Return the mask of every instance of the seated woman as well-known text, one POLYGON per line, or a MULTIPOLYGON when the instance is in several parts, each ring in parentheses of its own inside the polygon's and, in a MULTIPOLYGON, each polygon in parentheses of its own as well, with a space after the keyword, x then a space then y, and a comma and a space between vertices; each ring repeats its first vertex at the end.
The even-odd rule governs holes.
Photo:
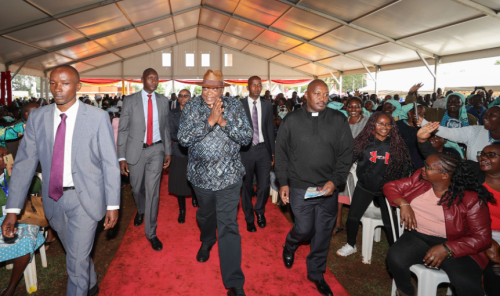
POLYGON ((450 154, 438 153, 428 157, 423 168, 410 177, 388 183, 383 187, 384 194, 391 204, 401 208, 401 220, 407 230, 390 248, 387 255, 388 267, 394 278, 398 290, 397 295, 416 295, 411 280, 410 266, 424 263, 431 268, 441 268, 446 272, 458 296, 484 296, 481 281, 483 270, 488 264, 488 259, 484 251, 491 246, 491 222, 487 203, 494 200, 492 194, 478 182, 466 161, 450 154))
MULTIPOLYGON (((4 237, 0 234, 0 262, 2 262, 13 259, 13 269, 10 281, 9 286, 0 292, 0 296, 9 296, 14 294, 17 285, 22 276, 25 269, 31 260, 36 249, 37 249, 44 243, 45 239, 42 233, 39 231, 40 227, 33 225, 19 223, 17 226, 17 237, 6 241, 4 237)), ((0 146, 0 186, 2 190, 0 190, 0 206, 5 206, 7 201, 8 191, 8 187, 10 179, 6 169, 6 165, 4 161, 4 156, 9 155, 6 147, 0 146)), ((34 178, 34 182, 30 188, 30 194, 40 191, 41 183, 39 179, 34 178)), ((5 217, 6 216, 0 217, 0 223, 2 223, 5 217)))
MULTIPOLYGON (((498 269, 500 269, 500 255, 498 252, 498 244, 500 244, 500 142, 496 142, 484 148, 477 156, 479 163, 469 160, 467 161, 469 165, 473 175, 477 177, 477 181, 485 187, 493 196, 497 203, 490 203, 489 206, 491 222, 492 238, 496 243, 486 253, 491 252, 489 256, 490 261, 484 271, 484 288, 488 296, 498 295, 500 292, 500 275, 498 269)), ((425 157, 429 156, 436 153, 437 148, 432 142, 432 138, 431 134, 433 130, 433 124, 428 124, 420 129, 418 135, 419 148, 425 157)))
MULTIPOLYGON (((442 122, 442 125, 450 128, 478 125, 478 119, 474 116, 467 113, 465 103, 465 98, 462 94, 456 93, 449 93, 445 99, 446 109, 442 108, 434 108, 425 107, 425 119, 428 121, 437 121, 442 122)), ((423 84, 417 84, 410 88, 409 92, 404 101, 408 104, 417 102, 417 92, 419 88, 423 86, 423 84)))
POLYGON ((381 209, 382 217, 389 244, 392 245, 394 242, 389 214, 382 191, 382 186, 390 181, 406 177, 411 175, 413 165, 410 158, 409 152, 400 135, 394 120, 390 114, 382 112, 375 112, 369 119, 364 128, 354 141, 355 145, 353 156, 353 163, 357 163, 356 174, 358 181, 354 190, 347 222, 347 242, 342 248, 337 251, 337 255, 342 256, 348 256, 357 252, 356 239, 359 228, 359 223, 363 215, 373 200, 376 199, 379 203, 381 209))

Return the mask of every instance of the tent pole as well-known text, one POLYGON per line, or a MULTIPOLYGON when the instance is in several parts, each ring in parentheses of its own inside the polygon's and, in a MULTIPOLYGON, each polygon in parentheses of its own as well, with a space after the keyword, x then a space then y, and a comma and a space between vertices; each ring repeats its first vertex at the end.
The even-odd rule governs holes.
POLYGON ((377 96, 378 98, 378 74, 380 71, 380 67, 378 67, 376 68, 375 77, 375 93, 377 96))
POLYGON ((339 95, 343 95, 342 94, 343 89, 342 91, 343 86, 342 88, 343 78, 343 74, 340 74, 339 81, 339 95))
MULTIPOLYGON (((268 88, 271 93, 272 88, 271 73, 271 63, 272 62, 268 61, 268 88)), ((271 95, 272 97, 272 94, 271 95)))
POLYGON ((40 97, 43 97, 44 89, 43 77, 42 76, 38 77, 40 78, 40 97))
POLYGON ((434 77, 434 92, 437 92, 438 84, 438 69, 439 65, 441 62, 441 58, 437 58, 436 60, 435 58, 435 62, 434 77))

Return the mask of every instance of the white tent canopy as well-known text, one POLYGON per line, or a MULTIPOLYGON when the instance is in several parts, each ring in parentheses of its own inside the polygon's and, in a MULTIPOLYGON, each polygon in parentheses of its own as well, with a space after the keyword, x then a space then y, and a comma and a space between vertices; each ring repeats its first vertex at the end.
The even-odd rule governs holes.
POLYGON ((211 56, 211 68, 222 68, 221 56, 214 57, 224 51, 236 53, 245 61, 240 68, 224 69, 232 78, 245 78, 258 72, 282 79, 289 77, 323 77, 361 73, 421 66, 425 60, 429 65, 496 56, 500 56, 500 16, 497 12, 500 8, 499 0, 359 0, 238 0, 70 0, 58 1, 36 0, 1 0, 0 20, 0 68, 15 71, 21 66, 23 73, 40 74, 62 64, 71 64, 83 72, 91 70, 93 77, 118 77, 130 72, 137 79, 136 73, 122 67, 135 57, 134 65, 143 69, 142 61, 160 68, 159 51, 171 50, 174 54, 171 69, 165 70, 169 75, 193 78, 200 76, 199 66, 195 72, 184 71, 180 55, 187 53, 186 47, 194 53, 199 64, 199 54, 211 47, 218 52, 211 56), (279 67, 275 73, 270 67, 279 67))

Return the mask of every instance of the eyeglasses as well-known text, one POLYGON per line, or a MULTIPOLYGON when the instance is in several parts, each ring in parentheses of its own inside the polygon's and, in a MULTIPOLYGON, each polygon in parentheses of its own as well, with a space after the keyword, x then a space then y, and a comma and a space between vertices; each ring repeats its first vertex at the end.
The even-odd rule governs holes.
POLYGON ((215 92, 219 90, 221 88, 216 88, 218 87, 214 88, 202 87, 202 91, 209 92, 207 91, 215 92))
POLYGON ((486 152, 478 151, 477 153, 477 157, 478 159, 484 156, 488 158, 488 159, 492 159, 496 157, 500 156, 500 154, 498 154, 494 152, 486 152))
POLYGON ((376 123, 376 126, 379 127, 387 127, 391 128, 393 125, 389 123, 388 124, 376 123))
POLYGON ((179 94, 178 97, 181 98, 190 98, 190 95, 188 94, 183 95, 179 94))
POLYGON ((424 168, 426 171, 429 170, 433 170, 443 173, 448 173, 448 172, 441 170, 429 167, 426 162, 425 164, 424 162, 424 168))

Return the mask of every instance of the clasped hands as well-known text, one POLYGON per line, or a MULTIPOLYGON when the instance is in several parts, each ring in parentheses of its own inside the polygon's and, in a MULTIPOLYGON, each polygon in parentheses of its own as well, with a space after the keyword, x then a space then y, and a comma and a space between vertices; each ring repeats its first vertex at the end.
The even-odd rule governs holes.
POLYGON ((208 120, 210 126, 215 126, 215 124, 219 124, 222 128, 226 125, 226 121, 223 116, 224 109, 223 107, 223 103, 221 99, 222 98, 217 98, 211 108, 211 111, 208 120))

